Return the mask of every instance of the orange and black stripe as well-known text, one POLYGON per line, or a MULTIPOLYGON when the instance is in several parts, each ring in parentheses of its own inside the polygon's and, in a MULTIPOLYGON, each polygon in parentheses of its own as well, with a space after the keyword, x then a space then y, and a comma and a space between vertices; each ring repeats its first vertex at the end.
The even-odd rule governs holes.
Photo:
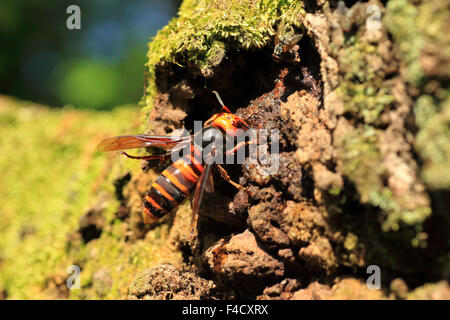
POLYGON ((186 157, 181 158, 176 161, 166 169, 160 175, 151 186, 150 190, 145 197, 143 210, 144 222, 148 223, 159 219, 176 207, 187 197, 188 197, 197 184, 200 176, 203 171, 203 167, 201 163, 194 155, 199 155, 199 151, 193 146, 191 146, 191 154, 186 157))

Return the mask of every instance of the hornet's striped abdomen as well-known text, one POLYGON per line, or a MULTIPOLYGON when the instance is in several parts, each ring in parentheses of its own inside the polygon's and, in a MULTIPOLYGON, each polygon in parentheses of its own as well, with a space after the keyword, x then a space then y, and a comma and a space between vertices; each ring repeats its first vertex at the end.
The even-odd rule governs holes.
POLYGON ((152 185, 150 190, 146 195, 143 202, 143 217, 145 223, 149 223, 159 219, 176 207, 189 195, 196 186, 203 169, 202 165, 193 155, 195 147, 191 146, 192 153, 186 157, 180 158, 162 172, 152 185))

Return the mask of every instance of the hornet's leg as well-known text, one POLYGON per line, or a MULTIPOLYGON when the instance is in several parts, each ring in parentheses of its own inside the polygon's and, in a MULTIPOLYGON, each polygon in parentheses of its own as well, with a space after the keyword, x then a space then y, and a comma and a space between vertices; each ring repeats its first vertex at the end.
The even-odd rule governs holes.
POLYGON ((255 144, 258 143, 254 140, 249 140, 251 141, 243 141, 238 143, 233 149, 227 150, 225 154, 228 155, 230 155, 237 152, 238 150, 247 145, 255 144))
POLYGON ((229 175, 225 169, 221 166, 218 164, 217 163, 217 168, 218 168, 221 175, 223 179, 235 187, 240 190, 246 190, 248 189, 239 184, 232 181, 229 175))

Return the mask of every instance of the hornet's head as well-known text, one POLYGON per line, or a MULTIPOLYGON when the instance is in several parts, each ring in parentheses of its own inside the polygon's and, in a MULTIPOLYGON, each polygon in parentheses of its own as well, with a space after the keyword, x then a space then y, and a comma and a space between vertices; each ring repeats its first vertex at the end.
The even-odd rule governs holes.
POLYGON ((209 126, 214 127, 220 130, 228 135, 233 137, 237 137, 240 133, 244 132, 250 128, 248 124, 242 119, 238 116, 231 113, 223 112, 214 115, 210 119, 205 122, 205 126, 209 126))
POLYGON ((213 127, 218 129, 224 133, 232 137, 237 137, 240 133, 244 132, 250 128, 248 124, 242 119, 238 116, 234 114, 224 105, 222 100, 217 92, 213 91, 222 107, 222 112, 214 115, 209 119, 205 123, 205 127, 213 127))

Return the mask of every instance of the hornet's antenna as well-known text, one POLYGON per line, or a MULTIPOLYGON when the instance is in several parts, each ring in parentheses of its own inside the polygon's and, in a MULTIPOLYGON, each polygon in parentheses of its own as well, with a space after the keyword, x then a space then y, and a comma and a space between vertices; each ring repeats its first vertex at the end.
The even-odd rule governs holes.
POLYGON ((215 94, 218 101, 224 110, 228 112, 228 113, 232 113, 231 112, 224 104, 218 92, 216 91, 211 91, 215 94))

